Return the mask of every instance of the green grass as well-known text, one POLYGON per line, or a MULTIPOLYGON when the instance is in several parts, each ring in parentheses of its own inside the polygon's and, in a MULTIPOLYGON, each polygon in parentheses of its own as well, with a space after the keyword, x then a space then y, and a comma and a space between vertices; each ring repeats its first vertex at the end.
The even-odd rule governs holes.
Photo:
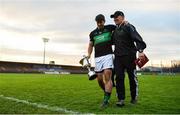
MULTIPOLYGON (((161 113, 166 114, 166 113, 171 114, 173 113, 180 114, 180 75, 174 76, 158 76, 146 75, 139 76, 139 101, 137 105, 130 104, 130 97, 129 86, 127 76, 126 79, 126 99, 125 101, 126 105, 122 108, 116 107, 115 103, 117 101, 115 89, 114 87, 109 107, 105 109, 100 109, 100 105, 102 101, 103 97, 103 92, 99 87, 96 80, 92 81, 88 80, 86 75, 55 75, 33 74, 0 74, 0 94, 8 97, 12 97, 23 100, 27 100, 33 103, 40 103, 46 105, 52 106, 56 106, 70 110, 82 113, 96 113, 107 114, 111 113, 124 114, 131 114, 129 113, 141 114, 145 113, 152 114, 157 114, 161 113)), ((21 114, 26 113, 37 113, 64 113, 62 112, 56 112, 44 109, 37 108, 37 107, 0 98, 0 113, 11 113, 9 114, 17 113, 21 114)))

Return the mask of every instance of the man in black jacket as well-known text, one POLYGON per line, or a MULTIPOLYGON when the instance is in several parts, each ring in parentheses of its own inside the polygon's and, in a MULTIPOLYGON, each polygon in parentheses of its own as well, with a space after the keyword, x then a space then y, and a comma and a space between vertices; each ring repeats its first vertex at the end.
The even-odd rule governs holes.
POLYGON ((111 15, 111 18, 114 18, 114 21, 117 26, 113 34, 113 41, 115 46, 115 50, 114 52, 115 56, 114 67, 115 65, 116 79, 116 89, 118 98, 118 102, 115 104, 118 106, 124 106, 125 94, 124 77, 125 79, 125 70, 126 70, 128 74, 130 87, 131 95, 131 103, 135 104, 137 102, 138 90, 138 83, 136 73, 136 66, 134 60, 135 62, 136 57, 136 53, 138 50, 138 57, 141 58, 144 56, 143 50, 146 48, 146 45, 142 38, 136 30, 134 26, 128 23, 129 24, 122 24, 122 23, 124 20, 124 13, 120 11, 116 11, 115 13, 111 15))

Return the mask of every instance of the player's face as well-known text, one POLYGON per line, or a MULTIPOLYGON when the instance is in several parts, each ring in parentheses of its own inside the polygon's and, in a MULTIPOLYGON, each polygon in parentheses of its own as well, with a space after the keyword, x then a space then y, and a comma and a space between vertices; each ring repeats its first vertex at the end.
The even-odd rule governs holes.
POLYGON ((97 21, 97 26, 99 29, 103 29, 104 27, 105 21, 101 20, 103 21, 97 21))
POLYGON ((116 25, 118 25, 122 23, 124 19, 124 17, 122 16, 117 16, 119 17, 114 17, 114 21, 116 25))

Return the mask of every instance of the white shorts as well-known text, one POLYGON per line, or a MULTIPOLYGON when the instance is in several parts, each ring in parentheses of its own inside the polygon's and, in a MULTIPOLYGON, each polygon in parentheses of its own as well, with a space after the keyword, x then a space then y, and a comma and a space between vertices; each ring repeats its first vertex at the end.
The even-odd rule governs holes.
POLYGON ((114 68, 113 61, 113 54, 109 54, 107 55, 95 58, 95 67, 94 71, 97 72, 101 72, 105 69, 110 69, 114 68))

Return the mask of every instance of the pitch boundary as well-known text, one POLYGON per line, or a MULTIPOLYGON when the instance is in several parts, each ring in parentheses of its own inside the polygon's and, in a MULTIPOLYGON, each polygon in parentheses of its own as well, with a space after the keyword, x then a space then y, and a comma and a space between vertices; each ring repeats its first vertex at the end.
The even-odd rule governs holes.
MULTIPOLYGON (((32 102, 27 101, 29 100, 23 100, 12 97, 7 97, 3 95, 0 95, 0 98, 12 101, 19 103, 24 103, 22 104, 30 105, 35 107, 44 109, 57 112, 63 112, 69 114, 83 114, 79 112, 78 112, 70 110, 65 109, 67 108, 63 108, 56 106, 51 106, 38 103, 32 102)), ((93 114, 91 113, 83 113, 84 114, 93 114)))

